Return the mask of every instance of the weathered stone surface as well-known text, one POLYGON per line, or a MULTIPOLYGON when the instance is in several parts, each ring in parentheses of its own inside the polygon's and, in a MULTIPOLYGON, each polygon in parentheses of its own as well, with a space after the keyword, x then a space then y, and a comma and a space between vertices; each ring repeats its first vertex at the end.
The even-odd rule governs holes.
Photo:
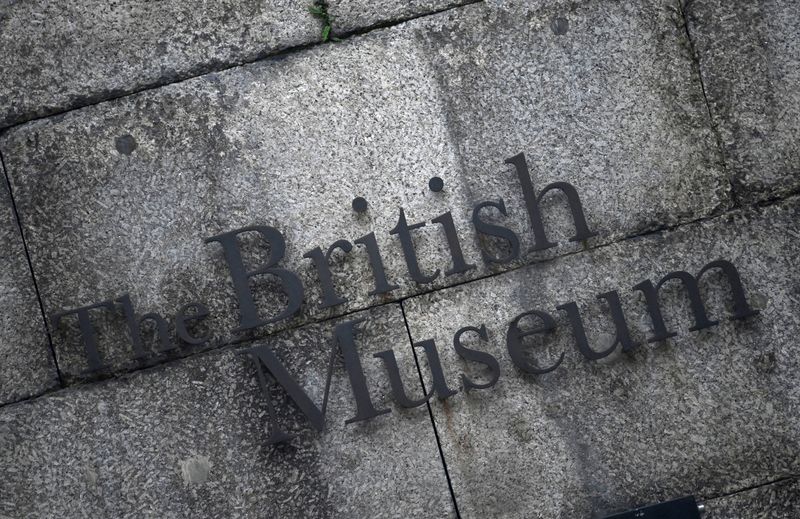
MULTIPOLYGON (((420 36, 442 87, 442 97, 464 175, 461 180, 468 195, 482 201, 503 195, 511 215, 525 215, 521 198, 508 193, 509 174, 498 161, 525 151, 537 190, 554 181, 569 181, 582 196, 590 225, 603 234, 626 234, 710 213, 729 203, 729 183, 720 170, 718 147, 710 126, 707 110, 679 13, 673 1, 648 0, 633 2, 586 1, 576 2, 538 2, 496 1, 449 11, 420 36)), ((547 223, 566 237, 574 233, 571 221, 560 215, 547 223)), ((511 226, 524 237, 523 251, 529 247, 530 232, 524 217, 515 217, 511 226)), ((557 204, 550 199, 550 210, 557 204)))
POLYGON ((790 479, 716 499, 711 500, 706 503, 707 514, 703 519, 740 519, 747 518, 772 519, 793 519, 800 515, 800 485, 796 479, 790 479))
POLYGON ((407 0, 400 2, 389 0, 372 1, 368 0, 330 0, 328 10, 333 18, 334 31, 346 32, 411 18, 474 2, 474 0, 407 0))
POLYGON ((223 2, 181 1, 144 1, 108 2, 101 0, 59 1, 24 1, 4 0, 0 5, 0 67, 4 79, 0 87, 0 127, 98 100, 255 59, 281 49, 320 40, 321 25, 308 11, 309 0, 230 0, 223 2))
POLYGON ((0 263, 4 266, 0 270, 0 405, 39 394, 58 385, 58 378, 44 324, 34 288, 33 281, 1 166, 0 167, 0 263))
MULTIPOLYGON (((237 351, 228 350, 197 356, 122 378, 63 391, 0 409, 0 516, 17 517, 418 517, 450 517, 451 501, 426 408, 399 410, 358 424, 344 425, 344 420, 354 415, 354 405, 344 369, 338 361, 333 375, 325 432, 317 433, 276 385, 271 394, 280 423, 296 437, 283 447, 268 446, 268 410, 251 362, 237 351)), ((382 366, 369 354, 395 347, 408 387, 420 386, 399 307, 391 304, 353 317, 365 317, 357 341, 375 407, 391 407, 382 366)), ((326 322, 272 337, 268 343, 318 406, 322 400, 330 356, 334 323, 326 322)))
MULTIPOLYGON (((449 386, 460 389, 460 373, 465 372, 477 382, 487 382, 489 373, 479 364, 458 359, 452 345, 455 331, 464 326, 488 327, 488 343, 469 333, 465 344, 499 358, 501 375, 495 388, 460 393, 432 406, 459 509, 464 517, 529 517, 534 509, 538 517, 595 517, 685 495, 708 496, 724 494, 798 472, 800 397, 798 337, 800 330, 800 272, 796 259, 800 251, 800 202, 797 198, 756 212, 736 213, 619 243, 403 301, 413 341, 436 339, 449 386), (666 342, 647 343, 627 354, 617 350, 601 361, 588 361, 578 352, 566 314, 555 307, 573 301, 578 304, 592 349, 602 352, 615 341, 609 310, 594 298, 598 294, 617 289, 634 340, 641 342, 652 335, 651 321, 640 293, 630 288, 647 278, 655 283, 670 271, 697 273, 704 264, 721 258, 729 260, 739 269, 749 302, 761 313, 745 320, 730 321, 731 303, 728 286, 719 271, 711 271, 699 281, 709 314, 721 324, 698 333, 688 331, 694 321, 680 282, 666 283, 661 299, 667 326, 679 334, 666 342), (531 310, 547 311, 559 324, 555 333, 525 338, 526 354, 540 368, 550 367, 564 353, 563 363, 547 375, 525 375, 511 363, 505 340, 509 324, 518 314, 531 310)), ((527 331, 542 323, 530 316, 520 326, 527 331)), ((429 385, 428 367, 422 367, 429 385)))
POLYGON ((730 2, 723 0, 686 1, 690 33, 696 49, 714 123, 720 132, 727 162, 733 177, 737 195, 745 202, 783 196, 800 188, 800 38, 800 3, 775 0, 761 0, 749 2, 730 2))
MULTIPOLYGON (((237 320, 237 305, 219 244, 203 245, 204 238, 253 224, 272 224, 287 236, 286 266, 301 276, 308 301, 294 325, 400 298, 637 233, 646 228, 704 216, 727 204, 726 179, 717 166, 699 85, 672 15, 661 2, 647 3, 647 10, 591 1, 564 15, 560 7, 521 12, 518 7, 474 4, 348 40, 165 87, 14 128, 1 139, 47 314, 129 294, 139 311, 171 316, 186 302, 201 301, 211 310, 206 325, 214 333, 208 347, 229 341, 237 320), (535 188, 560 179, 572 182, 580 193, 589 226, 600 235, 583 243, 566 243, 505 265, 485 266, 478 247, 496 248, 494 239, 475 235, 470 220, 473 206, 485 200, 505 199, 509 217, 493 215, 519 235, 523 252, 533 245, 519 180, 502 160, 521 151, 529 154, 535 188), (332 256, 334 285, 348 303, 322 310, 319 278, 305 252, 345 239, 352 242, 374 230, 389 282, 400 287, 388 294, 374 295, 375 285, 364 246, 332 256), (418 284, 411 279, 397 237, 389 235, 403 207, 409 223, 429 222, 413 232, 422 274, 440 273, 433 282, 418 284), (450 209, 466 260, 478 268, 445 277, 452 264, 442 227, 429 221, 450 209), (555 35, 550 21, 566 15, 572 29, 555 35), (356 195, 368 199, 368 212, 356 215, 350 205, 356 195), (436 175, 444 180, 444 191, 430 192, 427 182, 436 175)), ((96 314, 102 353, 111 370, 136 369, 123 317, 96 314)), ((54 332, 59 365, 69 381, 82 377, 87 365, 71 319, 54 332)), ((541 202, 549 237, 564 242, 575 233, 566 205, 554 191, 541 202)), ((283 309, 279 288, 263 279, 253 287, 265 319, 283 309)), ((250 243, 249 266, 264 262, 265 248, 250 243)), ((199 347, 184 347, 170 356, 190 353, 199 347)), ((146 364, 166 357, 153 353, 146 364)))
MULTIPOLYGON (((6 0, 0 3, 0 67, 4 80, 0 86, 0 128, 13 124, 204 73, 254 61, 284 49, 321 41, 323 24, 308 11, 314 0, 228 0, 224 2, 178 1, 142 1, 111 3, 98 0, 25 2, 6 0)), ((467 0, 417 0, 402 2, 365 2, 361 0, 340 0, 330 3, 329 11, 334 17, 334 31, 351 31, 383 23, 391 23, 462 4, 467 0)))
MULTIPOLYGON (((188 301, 201 301, 212 311, 207 322, 215 341, 227 341, 238 320, 237 304, 220 244, 204 244, 205 238, 253 224, 273 225, 287 236, 286 266, 302 275, 307 292, 307 308, 295 324, 312 315, 325 318, 333 311, 319 309, 320 291, 316 272, 303 254, 318 246, 326 249, 338 239, 354 240, 374 230, 390 281, 403 286, 390 296, 418 290, 407 277, 399 246, 388 232, 396 225, 401 205, 411 222, 432 218, 451 206, 465 206, 454 176, 458 170, 436 102, 436 84, 414 43, 399 37, 389 50, 390 33, 378 38, 366 38, 192 80, 12 129, 1 141, 24 223, 47 314, 129 294, 140 313, 155 311, 169 317, 188 301), (448 190, 439 194, 428 191, 427 182, 434 174, 448 179, 448 190), (366 196, 370 208, 365 215, 356 214, 350 206, 355 196, 366 196)), ((335 312, 372 305, 387 298, 368 294, 375 288, 364 246, 357 246, 351 254, 337 253, 332 262, 338 292, 352 301, 335 312)), ((105 319, 99 311, 95 314, 104 360, 115 369, 134 367, 127 329, 121 314, 105 319)), ((71 319, 54 333, 59 363, 67 377, 78 377, 87 368, 71 319)), ((437 226, 429 225, 419 253, 426 273, 443 258, 445 243, 437 226)), ((264 318, 277 314, 284 306, 278 285, 264 277, 254 286, 264 318)), ((246 259, 253 267, 265 261, 270 247, 252 245, 246 259)))

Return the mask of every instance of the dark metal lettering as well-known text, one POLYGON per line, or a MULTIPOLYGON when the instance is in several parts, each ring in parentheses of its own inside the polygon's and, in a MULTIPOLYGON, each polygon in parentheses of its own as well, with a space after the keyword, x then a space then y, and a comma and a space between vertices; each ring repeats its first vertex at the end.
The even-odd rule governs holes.
POLYGON ((153 322, 155 326, 155 330, 161 344, 157 351, 162 352, 169 351, 178 347, 171 340, 169 329, 169 325, 165 318, 156 313, 149 313, 140 317, 136 315, 132 302, 128 293, 123 295, 115 300, 122 305, 132 343, 132 347, 135 359, 142 359, 146 358, 150 355, 145 349, 141 339, 141 326, 145 321, 149 320, 153 322))
POLYGON ((392 393, 393 400, 400 406, 406 408, 413 408, 423 404, 429 400, 435 394, 433 389, 421 399, 411 400, 406 394, 395 356, 394 350, 386 350, 373 355, 373 357, 382 359, 386 367, 389 377, 392 393))
POLYGON ((376 289, 370 292, 369 295, 376 295, 390 292, 398 288, 398 285, 390 284, 387 280, 383 263, 374 233, 372 232, 354 241, 354 243, 364 245, 368 252, 370 264, 376 284, 376 289))
POLYGON ((502 239, 507 242, 510 252, 504 256, 496 257, 489 254, 482 246, 481 251, 484 262, 489 263, 505 264, 515 260, 519 257, 520 249, 520 243, 516 234, 511 230, 507 228, 485 222, 480 218, 480 211, 486 207, 492 207, 496 208, 505 216, 507 216, 506 207, 503 200, 499 198, 499 202, 487 201, 482 202, 475 206, 472 213, 472 219, 473 225, 478 233, 494 236, 502 239))
POLYGON ((589 360, 599 360, 609 355, 621 344, 624 351, 630 351, 641 344, 632 340, 624 315, 617 291, 611 291, 597 296, 598 299, 605 299, 608 303, 616 331, 616 335, 614 343, 604 350, 599 352, 591 348, 588 341, 582 319, 577 304, 573 302, 558 306, 557 309, 565 311, 571 324, 573 334, 579 352, 589 360))
POLYGON ((176 325, 176 331, 179 338, 187 344, 196 345, 200 345, 208 341, 210 337, 208 334, 200 337, 193 336, 189 331, 187 326, 187 322, 203 320, 209 315, 209 311, 207 307, 201 303, 197 302, 193 302, 185 305, 179 310, 175 317, 176 325), (195 313, 187 315, 187 312, 193 309, 195 313))
POLYGON ((432 274, 427 276, 422 274, 418 262, 415 249, 410 231, 416 229, 426 226, 424 222, 411 225, 408 225, 406 219, 403 209, 401 207, 398 223, 396 227, 390 231, 390 235, 398 235, 400 241, 409 273, 412 279, 418 284, 423 284, 430 283, 439 276, 440 270, 438 269, 432 274))
POLYGON ((482 324, 480 328, 469 326, 464 327, 458 330, 454 336, 453 343, 455 349, 459 356, 466 360, 476 362, 483 364, 489 368, 491 374, 489 382, 482 384, 476 383, 469 379, 465 374, 461 374, 462 383, 465 389, 485 389, 493 387, 499 379, 500 373, 499 364, 496 358, 488 353, 468 348, 461 344, 461 339, 462 335, 468 332, 475 332, 484 342, 488 341, 488 335, 486 327, 482 324))
MULTIPOLYGON (((322 408, 318 408, 298 383, 289 373, 273 351, 266 345, 254 347, 243 352, 250 354, 256 364, 260 362, 284 389, 289 397, 300 409, 315 429, 319 431, 323 430, 332 375, 337 349, 341 351, 355 401, 357 410, 356 416, 345 421, 346 424, 369 419, 392 411, 388 409, 376 409, 371 400, 365 376, 355 344, 356 326, 366 320, 362 318, 341 323, 336 326, 334 332, 335 341, 332 348, 322 408)), ((291 437, 281 430, 274 412, 270 412, 271 432, 269 444, 287 440, 291 437)), ((272 406, 266 382, 260 379, 265 396, 272 406)))
POLYGON ((352 249, 352 244, 346 240, 338 240, 328 248, 325 253, 318 247, 304 254, 302 257, 312 259, 315 265, 323 292, 323 301, 319 308, 327 308, 348 302, 348 300, 337 295, 333 282, 329 263, 332 255, 336 249, 340 249, 348 254, 352 249))
POLYGON ((534 334, 551 332, 557 328, 557 324, 551 315, 541 311, 533 310, 518 315, 512 320, 507 331, 507 348, 513 362, 518 368, 528 373, 535 374, 545 374, 554 370, 563 362, 565 354, 562 352, 557 362, 547 368, 540 368, 528 360, 523 350, 524 346, 522 340, 526 337, 534 334), (530 315, 538 317, 542 321, 542 325, 528 330, 521 330, 519 326, 521 319, 530 315))
POLYGON ((217 242, 222 245, 239 304, 240 319, 239 326, 232 331, 239 332, 281 320, 292 316, 300 310, 304 294, 303 286, 297 275, 290 271, 282 268, 278 268, 277 264, 283 259, 285 252, 285 240, 279 231, 269 226, 256 225, 220 234, 206 239, 204 243, 217 242), (264 274, 273 275, 281 280, 283 289, 289 300, 287 308, 272 318, 266 320, 259 317, 249 285, 249 279, 254 276, 264 274), (270 255, 265 264, 251 271, 247 271, 243 263, 239 246, 238 235, 248 232, 258 232, 265 241, 270 244, 270 255))
POLYGON ((441 224, 444 228, 447 241, 453 263, 453 267, 445 272, 445 277, 469 271, 476 268, 476 265, 465 261, 451 213, 449 211, 431 220, 432 222, 441 224))
POLYGON ((343 356, 350 383, 357 406, 357 413, 355 417, 346 420, 346 424, 369 419, 379 415, 389 413, 390 409, 377 410, 371 402, 365 376, 355 344, 356 326, 366 320, 362 318, 360 319, 347 321, 336 326, 335 335, 343 356))
POLYGON ((698 331, 718 324, 719 321, 709 319, 699 289, 698 280, 707 272, 712 269, 720 269, 725 275, 729 283, 733 300, 734 312, 732 319, 743 319, 757 314, 760 312, 751 308, 747 301, 739 273, 733 264, 725 260, 716 260, 705 265, 695 277, 684 271, 677 271, 668 273, 654 286, 650 280, 646 280, 634 286, 633 289, 640 291, 644 294, 648 311, 651 317, 654 329, 654 334, 647 342, 654 342, 661 341, 677 335, 677 333, 668 331, 664 322, 659 302, 658 293, 662 286, 668 281, 673 279, 681 281, 686 291, 695 320, 695 324, 689 331, 698 331))
POLYGON ((457 393, 459 391, 450 389, 447 385, 437 348, 434 341, 430 339, 414 343, 413 348, 423 348, 425 351, 429 367, 431 371, 433 382, 433 389, 439 399, 445 399, 457 393))
POLYGON ((535 244, 529 251, 542 250, 556 246, 557 242, 549 242, 543 225, 540 204, 544 195, 551 190, 558 189, 565 195, 573 217, 576 233, 569 241, 575 242, 582 241, 597 235, 589 230, 577 190, 570 184, 566 182, 555 182, 547 185, 537 196, 532 183, 524 154, 521 153, 506 160, 505 163, 514 165, 518 177, 520 181, 534 236, 535 244))
POLYGON ((85 351, 89 368, 88 373, 99 371, 106 368, 102 360, 98 347, 95 330, 89 312, 95 309, 104 308, 114 312, 114 305, 112 300, 107 300, 94 304, 67 311, 55 313, 51 316, 52 328, 57 329, 60 322, 63 317, 69 315, 77 315, 79 327, 81 334, 81 341, 85 351))

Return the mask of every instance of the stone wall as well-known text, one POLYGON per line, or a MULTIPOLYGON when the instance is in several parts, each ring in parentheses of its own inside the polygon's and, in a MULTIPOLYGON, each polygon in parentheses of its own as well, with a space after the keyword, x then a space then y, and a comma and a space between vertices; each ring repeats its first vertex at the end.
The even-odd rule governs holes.
MULTIPOLYGON (((0 517, 415 517, 594 518, 690 494, 705 503, 707 519, 800 517, 800 262, 800 6, 796 2, 697 0, 497 0, 329 1, 326 16, 309 12, 310 0, 136 1, 0 1, 0 154, 4 171, 0 224, 4 266, 0 278, 0 517), (281 266, 296 275, 304 290, 303 304, 293 315, 254 327, 241 326, 243 308, 222 243, 207 239, 257 224, 276 228, 286 240, 281 266), (713 325, 703 326, 680 282, 665 282, 657 296, 665 325, 675 335, 662 340, 641 284, 684 271, 698 276, 698 293, 713 325), (323 431, 252 354, 254 346, 271 352, 325 417, 323 431), (352 371, 339 335, 351 326, 367 394, 379 416, 346 424, 364 410, 354 397, 352 371), (731 297, 736 284, 706 264, 722 259, 736 266, 750 312, 746 317, 731 297), (385 351, 392 350, 407 399, 437 393, 423 404, 405 408, 390 377, 385 351), (582 236, 575 215, 554 182, 575 187, 590 234, 582 236), (56 315, 103 302, 89 312, 97 349, 93 358, 75 314, 56 315), (156 313, 165 319, 165 341, 159 340, 150 319, 136 334, 128 321, 156 313), (550 317, 553 325, 522 340, 519 359, 510 352, 514 330, 531 331, 550 317), (348 240, 329 254, 330 287, 314 259, 339 240, 348 240), (631 340, 622 346, 611 313, 621 308, 631 340), (379 251, 385 280, 375 271, 374 252, 379 251), (554 246, 543 248, 537 221, 554 246), (526 199, 526 178, 540 201, 526 199), (355 197, 366 199, 366 211, 354 210, 355 197), (402 243, 403 218, 412 240, 402 243), (591 349, 579 351, 582 330, 591 349), (278 429, 291 438, 273 444, 278 429)), ((275 275, 256 275, 246 284, 262 321, 279 314, 293 302, 275 275)), ((254 231, 239 236, 244 264, 253 270, 280 248, 254 231)))

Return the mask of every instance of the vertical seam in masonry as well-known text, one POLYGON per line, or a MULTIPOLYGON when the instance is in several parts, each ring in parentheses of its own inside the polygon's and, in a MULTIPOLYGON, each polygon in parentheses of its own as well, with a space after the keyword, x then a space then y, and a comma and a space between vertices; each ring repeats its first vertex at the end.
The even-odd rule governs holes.
MULTIPOLYGON (((441 442, 436 425, 429 399, 425 404, 427 408, 441 461, 456 516, 457 519, 461 519, 455 494, 445 458, 441 442)), ((414 344, 404 307, 403 301, 401 299, 400 306, 405 327, 408 335, 409 343, 413 356, 421 385, 423 390, 423 394, 427 394, 427 390, 425 386, 424 380, 418 359, 415 351, 414 344)))
POLYGON ((710 127, 715 138, 724 170, 727 175, 730 186, 731 199, 734 208, 740 207, 732 171, 728 166, 728 161, 723 144, 722 137, 715 122, 708 97, 701 67, 699 54, 697 50, 689 28, 689 20, 687 11, 690 5, 693 0, 678 0, 679 10, 683 23, 683 27, 688 44, 693 66, 696 72, 707 111, 709 120, 710 127))
POLYGON ((42 319, 43 327, 46 335, 59 384, 62 388, 65 387, 63 378, 59 367, 53 342, 45 312, 43 303, 34 271, 32 262, 22 226, 21 221, 13 193, 9 175, 3 158, 2 151, 0 151, 0 167, 2 167, 10 201, 17 227, 22 243, 25 256, 28 266, 35 294, 39 307, 42 319))

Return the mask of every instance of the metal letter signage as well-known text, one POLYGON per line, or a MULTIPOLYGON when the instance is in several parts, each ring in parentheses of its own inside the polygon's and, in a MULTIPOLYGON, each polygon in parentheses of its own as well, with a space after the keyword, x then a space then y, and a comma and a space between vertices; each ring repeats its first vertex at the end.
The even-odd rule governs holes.
MULTIPOLYGON (((299 275, 280 265, 286 253, 286 240, 278 229, 265 225, 253 225, 207 238, 204 243, 221 245, 238 305, 238 325, 231 332, 243 332, 292 317, 302 309, 305 291, 299 275), (257 307, 251 283, 256 276, 270 276, 278 280, 286 306, 274 316, 264 316, 257 307), (269 246, 268 256, 260 266, 245 266, 240 243, 243 234, 269 246)), ((316 430, 323 431, 333 371, 340 353, 357 411, 346 423, 364 421, 389 413, 391 409, 377 409, 371 399, 356 340, 357 332, 364 319, 342 321, 335 327, 323 400, 318 408, 274 351, 264 344, 245 350, 256 366, 256 374, 269 411, 269 443, 280 443, 291 438, 278 423, 269 385, 276 382, 316 430)), ((68 316, 76 316, 89 373, 106 370, 92 318, 93 312, 123 313, 130 336, 132 355, 136 360, 182 347, 201 347, 212 335, 193 329, 211 313, 204 303, 195 301, 183 305, 174 318, 175 336, 171 336, 167 319, 156 313, 137 314, 128 294, 51 315, 54 329, 68 316), (147 320, 153 324, 158 340, 154 351, 148 351, 140 338, 142 326, 147 320)), ((533 351, 559 327, 553 312, 564 312, 577 350, 588 361, 599 361, 619 349, 628 352, 641 347, 631 336, 617 290, 596 295, 606 304, 616 332, 614 343, 601 349, 589 343, 577 301, 563 303, 548 311, 530 308, 510 320, 505 331, 507 354, 517 370, 528 375, 544 376, 560 367, 566 352, 560 351, 557 359, 544 360, 533 351)), ((485 323, 462 323, 451 342, 456 354, 467 362, 484 366, 483 381, 461 374, 459 388, 448 386, 438 348, 433 339, 422 340, 410 346, 416 354, 424 351, 432 385, 427 394, 410 395, 402 380, 393 349, 373 354, 384 366, 394 402, 402 408, 420 407, 434 397, 447 400, 462 391, 492 389, 502 375, 497 357, 464 344, 467 340, 488 341, 489 335, 485 323)), ((669 282, 681 283, 694 319, 693 332, 720 324, 709 317, 700 289, 700 282, 711 270, 723 274, 730 289, 734 320, 743 320, 759 313, 749 306, 738 270, 727 260, 714 258, 693 275, 685 271, 668 272, 655 283, 646 278, 629 289, 628 294, 641 293, 654 329, 647 342, 664 341, 678 334, 665 323, 660 304, 660 291, 669 282)), ((326 248, 314 247, 302 256, 311 261, 319 279, 322 294, 321 309, 345 304, 348 300, 334 284, 330 261, 336 249, 346 254, 366 253, 376 287, 369 295, 387 294, 399 288, 387 276, 374 231, 352 241, 339 239, 326 248)), ((536 194, 523 153, 505 160, 514 167, 532 229, 533 252, 558 246, 546 234, 540 204, 545 193, 558 190, 566 199, 576 232, 570 241, 584 241, 598 234, 590 230, 578 192, 569 182, 552 182, 536 194)), ((399 240, 410 279, 420 285, 429 284, 442 275, 446 277, 465 273, 477 267, 464 254, 450 210, 430 220, 443 228, 450 257, 449 264, 424 272, 419 263, 411 231, 427 226, 425 221, 409 224, 401 207, 396 226, 388 233, 399 240)), ((520 258, 520 239, 511 229, 485 221, 492 212, 508 217, 504 200, 478 202, 471 212, 474 232, 494 240, 480 239, 482 260, 487 266, 512 262, 520 258), (492 242, 497 250, 487 250, 492 242)), ((351 205, 358 214, 368 210, 369 204, 363 197, 356 197, 351 205)), ((444 190, 444 181, 436 176, 428 184, 434 193, 444 190)))

